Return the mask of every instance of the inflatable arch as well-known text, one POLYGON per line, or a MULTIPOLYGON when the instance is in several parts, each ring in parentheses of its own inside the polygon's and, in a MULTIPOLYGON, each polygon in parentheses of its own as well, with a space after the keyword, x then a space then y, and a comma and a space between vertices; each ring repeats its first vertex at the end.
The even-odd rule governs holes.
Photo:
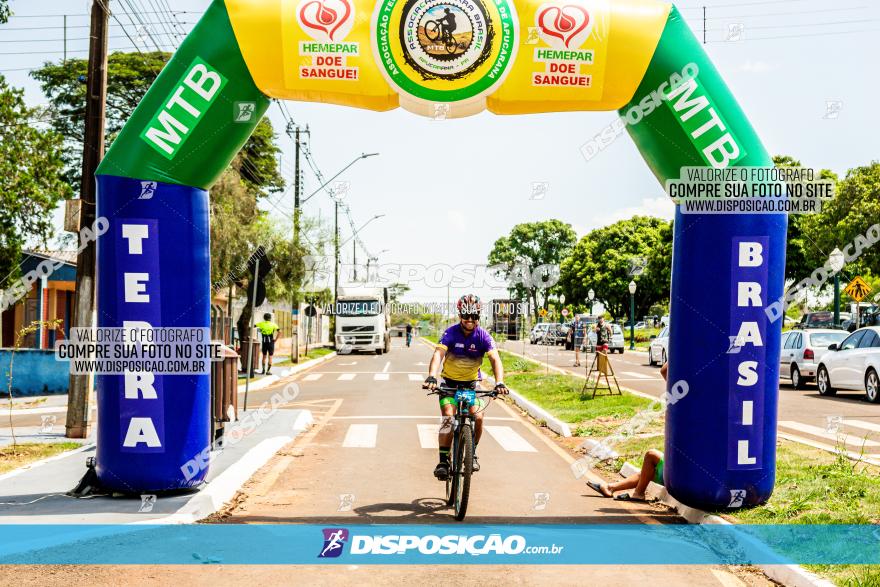
MULTIPOLYGON (((682 166, 767 166, 773 164, 749 122, 677 10, 671 4, 646 0, 379 0, 269 0, 215 0, 141 101, 98 169, 98 215, 109 219, 111 228, 98 243, 98 324, 106 328, 144 321, 155 327, 206 327, 209 323, 210 284, 208 190, 249 136, 273 98, 331 103, 380 111, 401 107, 424 116, 464 117, 486 109, 497 114, 601 110, 619 110, 629 132, 660 182, 678 177, 682 166)), ((786 225, 786 215, 686 215, 676 212, 671 297, 670 381, 687 381, 688 394, 668 408, 664 479, 671 494, 688 505, 711 508, 758 504, 770 498, 775 477, 775 442, 780 324, 768 321, 763 309, 782 295, 786 225), (760 340, 729 352, 731 339, 746 323, 760 333, 760 340), (743 284, 760 294, 760 303, 742 299, 743 284)), ((145 394, 136 378, 100 374, 97 381, 99 412, 96 472, 103 485, 128 493, 196 487, 205 480, 206 467, 186 471, 209 444, 209 376, 155 375, 145 394)))

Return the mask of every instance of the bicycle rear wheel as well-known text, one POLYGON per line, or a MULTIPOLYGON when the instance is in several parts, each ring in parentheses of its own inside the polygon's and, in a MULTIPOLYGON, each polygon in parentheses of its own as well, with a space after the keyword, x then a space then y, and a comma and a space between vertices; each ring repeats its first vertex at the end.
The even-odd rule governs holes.
POLYGON ((473 470, 473 455, 474 453, 472 428, 470 423, 464 423, 460 430, 460 436, 458 462, 458 466, 455 477, 455 486, 453 490, 455 498, 454 504, 455 508, 455 519, 459 521, 463 520, 466 514, 469 498, 470 483, 473 470))

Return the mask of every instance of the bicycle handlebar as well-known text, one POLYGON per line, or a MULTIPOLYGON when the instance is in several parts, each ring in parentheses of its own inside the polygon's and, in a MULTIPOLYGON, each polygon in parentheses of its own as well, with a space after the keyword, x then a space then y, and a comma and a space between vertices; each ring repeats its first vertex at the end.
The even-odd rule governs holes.
POLYGON ((425 395, 431 395, 435 394, 439 395, 441 392, 445 392, 452 393, 462 390, 469 391, 474 391, 477 395, 482 396, 488 396, 497 397, 499 392, 496 390, 484 391, 473 389, 466 388, 450 387, 439 386, 434 390, 429 392, 425 395))

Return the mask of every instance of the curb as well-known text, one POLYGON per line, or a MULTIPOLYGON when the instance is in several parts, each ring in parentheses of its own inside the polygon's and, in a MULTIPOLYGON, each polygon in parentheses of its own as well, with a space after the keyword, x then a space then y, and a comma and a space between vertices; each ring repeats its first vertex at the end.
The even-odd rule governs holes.
MULTIPOLYGON (((302 371, 316 366, 337 356, 336 350, 323 356, 295 365, 284 372, 284 374, 273 374, 262 378, 254 382, 249 385, 249 391, 261 390, 272 385, 282 379, 298 373, 302 371)), ((237 393, 244 393, 245 389, 244 384, 239 384, 237 388, 237 393)))
MULTIPOLYGON (((759 564, 755 565, 770 579, 788 587, 834 587, 833 583, 814 574, 795 564, 786 565, 759 564)), ((704 524, 735 525, 719 516, 682 504, 669 494, 664 486, 656 484, 653 481, 649 483, 648 489, 659 497, 660 502, 674 510, 690 524, 704 524)), ((627 461, 618 473, 625 477, 639 472, 641 470, 627 461)))

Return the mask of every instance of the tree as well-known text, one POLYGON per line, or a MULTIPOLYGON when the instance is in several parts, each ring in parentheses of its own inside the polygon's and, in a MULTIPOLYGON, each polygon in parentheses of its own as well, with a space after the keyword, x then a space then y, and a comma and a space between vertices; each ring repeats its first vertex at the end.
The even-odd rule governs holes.
POLYGON ((0 0, 0 24, 6 23, 11 15, 11 10, 8 4, 8 0, 0 0))
MULTIPOLYGON (((813 215, 801 214, 789 214, 788 219, 788 228, 786 250, 786 263, 785 278, 796 282, 810 275, 817 267, 821 267, 827 259, 830 250, 823 254, 814 241, 813 233, 817 230, 822 230, 823 222, 820 220, 822 213, 813 215)), ((778 155, 773 157, 774 164, 778 167, 801 167, 801 162, 793 157, 785 155, 778 155)), ((836 182, 838 178, 834 173, 828 170, 820 170, 819 179, 831 179, 836 182)))
POLYGON ((570 254, 576 242, 577 236, 571 225, 555 219, 545 221, 519 224, 513 227, 509 235, 497 239, 488 258, 489 264, 501 268, 499 273, 506 279, 517 298, 530 300, 536 320, 539 312, 539 295, 543 304, 554 289, 560 263, 570 254), (540 274, 542 267, 549 268, 551 279, 543 278, 540 274))
POLYGON ((654 304, 667 302, 669 295, 672 248, 672 223, 654 217, 636 216, 592 231, 578 242, 570 256, 561 263, 560 287, 569 302, 576 303, 587 299, 589 289, 594 290, 596 300, 602 303, 613 318, 618 318, 628 315, 630 296, 628 286, 633 279, 638 287, 635 298, 637 315, 644 315, 654 304), (640 276, 631 276, 631 268, 636 257, 644 259, 646 263, 644 271, 640 276))
MULTIPOLYGON (((52 125, 65 139, 66 179, 73 185, 78 186, 80 181, 85 108, 86 80, 89 62, 85 59, 69 59, 55 63, 47 63, 41 68, 32 72, 31 76, 40 82, 42 90, 49 102, 53 114, 52 125)), ((170 53, 154 51, 146 53, 134 53, 114 52, 108 56, 107 73, 107 99, 105 137, 109 145, 129 118, 170 57, 170 53)), ((233 163, 244 181, 260 189, 273 192, 283 189, 284 185, 277 163, 278 148, 274 143, 273 129, 269 120, 263 118, 233 163)))
POLYGON ((53 131, 39 129, 29 121, 38 117, 39 111, 26 107, 22 90, 9 86, 0 74, 0 277, 17 277, 21 250, 28 238, 36 237, 45 242, 52 236, 52 214, 58 203, 71 195, 70 186, 61 180, 62 160, 62 137, 53 131))
MULTIPOLYGON (((880 220, 880 161, 850 169, 844 178, 838 182, 834 199, 825 203, 822 213, 809 218, 807 230, 820 254, 821 261, 813 267, 821 266, 835 246, 843 250, 848 244, 855 243, 859 236, 863 240, 867 230, 880 220)), ((857 247, 864 250, 857 261, 847 264, 844 272, 849 275, 869 270, 873 275, 880 275, 880 247, 876 245, 857 247)), ((851 253, 857 248, 855 244, 852 249, 846 252, 851 253)))

